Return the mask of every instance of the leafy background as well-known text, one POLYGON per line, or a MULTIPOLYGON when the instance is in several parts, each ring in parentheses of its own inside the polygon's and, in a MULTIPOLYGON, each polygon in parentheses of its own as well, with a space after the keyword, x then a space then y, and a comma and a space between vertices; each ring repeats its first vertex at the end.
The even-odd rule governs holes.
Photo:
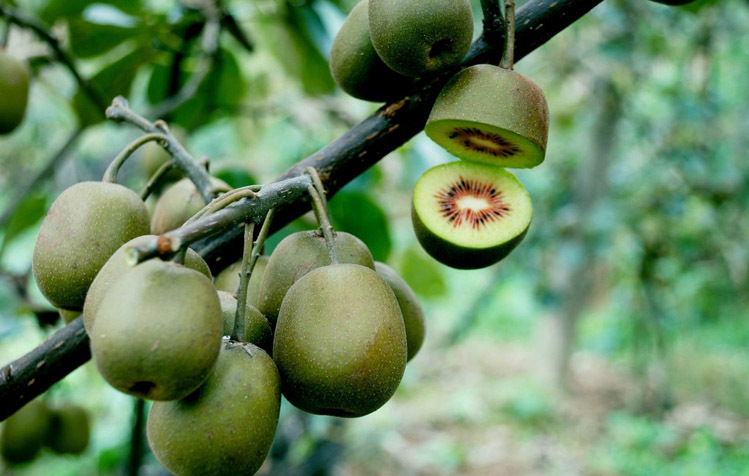
MULTIPOLYGON (((516 173, 534 198, 535 217, 526 240, 506 261, 483 271, 455 271, 435 263, 417 246, 410 224, 409 207, 412 185, 427 168, 454 159, 421 134, 346 187, 330 203, 335 226, 363 238, 377 259, 390 262, 419 294, 429 322, 426 346, 411 364, 395 399, 375 414, 353 421, 305 416, 286 405, 266 474, 417 475, 749 475, 749 249, 746 245, 749 234, 749 115, 749 8, 744 0, 702 0, 674 9, 644 0, 612 0, 602 5, 518 64, 516 69, 536 81, 547 94, 552 120, 546 163, 535 169, 516 173), (566 372, 564 344, 574 343, 566 372)), ((186 131, 188 148, 195 156, 211 156, 213 171, 234 185, 271 180, 287 167, 331 141, 378 106, 346 97, 332 82, 326 61, 331 41, 354 1, 237 0, 224 2, 251 41, 253 49, 225 28, 214 66, 195 96, 167 117, 186 131)), ((3 209, 76 129, 85 127, 73 150, 47 181, 33 188, 1 232, 0 265, 6 276, 27 273, 40 220, 56 195, 75 182, 99 178, 111 158, 138 133, 130 128, 105 122, 99 110, 61 67, 50 64, 48 50, 27 32, 14 29, 8 51, 32 62, 34 77, 27 119, 13 135, 0 137, 0 203, 3 209)), ((199 63, 201 14, 185 5, 165 0, 26 0, 16 4, 52 25, 105 98, 126 94, 135 110, 147 111, 189 81, 199 63)), ((129 453, 132 400, 107 386, 89 363, 53 388, 44 399, 83 404, 93 416, 93 441, 85 455, 75 458, 46 453, 32 465, 11 470, 17 475, 120 474, 129 453)), ((21 298, 9 279, 0 280, 0 361, 4 364, 30 350, 56 328, 40 327, 33 310, 47 305, 31 281, 29 298, 21 298)), ((137 190, 146 180, 137 160, 123 169, 122 179, 137 190)), ((314 225, 308 215, 271 238, 271 249, 285 234, 314 225)), ((147 455, 141 474, 162 474, 157 461, 147 455)), ((475 1, 477 35, 480 27, 480 4, 475 1)))

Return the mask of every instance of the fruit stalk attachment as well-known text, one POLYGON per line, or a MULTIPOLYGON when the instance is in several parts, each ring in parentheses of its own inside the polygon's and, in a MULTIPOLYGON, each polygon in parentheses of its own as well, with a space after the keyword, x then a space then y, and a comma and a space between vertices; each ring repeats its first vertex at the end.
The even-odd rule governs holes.
POLYGON ((319 228, 325 240, 331 263, 336 265, 340 262, 335 245, 335 240, 334 231, 329 218, 327 205, 327 201, 325 197, 325 191, 316 169, 312 167, 307 167, 304 173, 310 177, 312 182, 308 187, 308 191, 313 203, 313 210, 319 225, 319 228))
POLYGON ((149 142, 158 141, 162 146, 167 141, 167 137, 163 134, 159 133, 148 133, 135 140, 122 150, 112 161, 106 170, 103 177, 102 182, 117 183, 117 176, 120 169, 136 150, 149 142))
POLYGON ((499 66, 504 69, 512 70, 514 65, 515 26, 515 0, 505 0, 505 39, 503 55, 499 66))
POLYGON ((170 171, 174 168, 174 160, 169 160, 160 166, 149 179, 144 187, 140 193, 141 198, 144 202, 155 189, 163 177, 170 171))

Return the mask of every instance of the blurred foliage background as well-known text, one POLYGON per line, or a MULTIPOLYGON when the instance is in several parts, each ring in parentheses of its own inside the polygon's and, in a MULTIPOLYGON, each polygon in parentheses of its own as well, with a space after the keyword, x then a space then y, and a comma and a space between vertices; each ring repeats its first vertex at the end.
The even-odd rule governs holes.
MULTIPOLYGON (((419 248, 410 226, 410 195, 414 182, 429 167, 454 159, 421 134, 342 190, 330 203, 335 226, 363 238, 377 259, 391 263, 420 296, 427 315, 428 333, 425 347, 411 364, 395 398, 377 413, 354 421, 305 416, 285 404, 275 446, 262 474, 317 475, 694 475, 749 476, 749 161, 749 4, 742 0, 700 0, 686 7, 671 8, 644 0, 609 0, 516 66, 546 91, 552 120, 546 163, 535 169, 517 171, 534 199, 535 218, 525 242, 501 264, 479 271, 455 271, 435 263, 419 248)), ((213 172, 234 186, 271 180, 293 163, 324 146, 377 107, 345 96, 331 80, 326 59, 333 37, 355 0, 235 0, 223 2, 235 22, 224 21, 219 47, 195 96, 165 117, 185 130, 187 147, 196 156, 210 156, 213 172)), ((0 137, 0 210, 16 204, 15 213, 4 215, 0 253, 0 363, 4 364, 27 352, 62 324, 49 324, 48 305, 28 277, 34 241, 42 215, 57 195, 74 182, 100 178, 108 162, 139 133, 107 121, 61 66, 52 64, 49 49, 28 31, 12 28, 8 51, 31 62, 35 74, 26 121, 13 135, 0 137), (76 140, 43 181, 33 179, 72 135, 76 140)), ((150 111, 199 73, 203 16, 196 0, 17 0, 18 7, 48 22, 78 59, 79 67, 106 96, 127 95, 136 111, 150 111)), ((53 403, 72 402, 85 406, 94 420, 91 445, 81 457, 42 456, 29 466, 3 470, 16 475, 122 475, 130 453, 133 399, 111 389, 87 363, 42 397, 53 403)), ((146 181, 139 159, 123 168, 122 181, 138 190, 146 181)), ((287 233, 314 225, 306 216, 272 237, 270 249, 287 233)), ((140 475, 164 474, 153 457, 145 455, 140 475)), ((480 1, 475 0, 476 36, 480 31, 480 1)))

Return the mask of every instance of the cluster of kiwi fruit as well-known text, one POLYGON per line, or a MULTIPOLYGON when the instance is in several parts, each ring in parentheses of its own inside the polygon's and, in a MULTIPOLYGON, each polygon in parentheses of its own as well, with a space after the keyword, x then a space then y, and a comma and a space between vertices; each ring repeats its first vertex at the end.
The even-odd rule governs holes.
POLYGON ((18 465, 33 461, 44 447, 51 449, 54 453, 76 455, 83 453, 88 446, 90 433, 90 424, 88 414, 85 409, 79 406, 70 404, 57 407, 49 407, 45 401, 33 401, 5 420, 0 437, 0 454, 5 462, 9 465, 18 465))
POLYGON ((0 134, 8 134, 15 130, 23 120, 26 110, 28 98, 30 75, 27 65, 23 62, 10 55, 0 47, 0 134))

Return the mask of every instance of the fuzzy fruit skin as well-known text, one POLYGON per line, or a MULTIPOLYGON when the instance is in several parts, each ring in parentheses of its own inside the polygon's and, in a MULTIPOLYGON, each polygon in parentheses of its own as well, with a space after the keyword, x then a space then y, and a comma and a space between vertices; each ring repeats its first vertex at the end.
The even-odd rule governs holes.
POLYGON ((17 128, 23 120, 27 106, 29 87, 29 73, 28 68, 25 63, 15 58, 0 50, 0 134, 6 134, 11 132, 17 128))
POLYGON ((82 182, 69 187, 55 200, 42 223, 34 250, 32 266, 33 274, 42 293, 54 306, 74 310, 82 309, 87 291, 102 266, 119 247, 131 239, 149 233, 148 213, 144 203, 136 193, 118 184, 99 182, 82 182))
POLYGON ((90 435, 90 429, 89 418, 86 410, 81 407, 74 405, 70 405, 52 411, 50 430, 47 438, 46 445, 55 452, 61 454, 80 454, 84 452, 88 446, 90 435))
POLYGON ((253 345, 224 341, 215 369, 204 385, 184 399, 172 402, 154 402, 147 421, 147 436, 154 455, 170 471, 179 476, 199 476, 252 475, 260 468, 270 449, 278 422, 280 407, 280 384, 279 375, 273 360, 261 349, 253 345))
POLYGON ((447 266, 457 269, 478 269, 487 267, 498 262, 507 256, 524 238, 530 225, 520 234, 514 238, 502 244, 486 248, 471 248, 458 245, 442 238, 433 233, 425 226, 420 218, 416 209, 412 203, 412 223, 417 238, 423 249, 436 260, 447 266))
POLYGON ((407 361, 407 344, 404 323, 396 298, 388 284, 371 269, 356 264, 336 264, 315 269, 297 281, 284 298, 275 332, 273 355, 281 375, 283 394, 294 406, 311 413, 344 417, 359 417, 377 410, 391 398, 401 381, 407 361))
POLYGON ((398 275, 396 271, 385 263, 375 262, 375 269, 378 275, 384 279, 394 292, 400 308, 403 318, 406 332, 408 353, 407 358, 409 362, 419 351, 424 341, 426 329, 423 311, 415 294, 406 282, 398 275))
POLYGON ((149 260, 124 273, 108 290, 101 302, 90 334, 92 355, 100 374, 115 388, 125 393, 154 400, 172 400, 185 397, 205 381, 214 365, 219 351, 223 324, 219 299, 211 280, 199 272, 171 262, 149 260))
POLYGON ((368 0, 361 0, 352 10, 334 39, 330 55, 330 66, 333 77, 341 89, 353 97, 368 101, 379 102, 391 100, 404 95, 413 82, 410 78, 397 73, 388 67, 377 54, 372 43, 369 31, 368 12, 368 0))
POLYGON ((71 310, 62 308, 58 308, 58 312, 60 316, 66 324, 68 324, 80 316, 83 313, 79 310, 71 310))
MULTIPOLYGON (((87 333, 91 333, 96 314, 103 298, 107 291, 117 279, 132 268, 126 261, 128 248, 146 244, 157 235, 145 235, 133 239, 122 245, 107 261, 96 276, 89 289, 83 306, 84 324, 87 333)), ((188 247, 184 262, 185 267, 198 271, 208 277, 212 277, 209 267, 198 253, 188 247)))
MULTIPOLYGON (((314 231, 293 233, 280 242, 271 256, 262 282, 258 309, 267 317, 271 324, 275 325, 282 302, 287 292, 296 281, 314 269, 331 264, 324 238, 320 236, 314 231)), ((335 232, 335 244, 340 263, 349 263, 362 265, 374 270, 374 261, 370 252, 364 243, 353 235, 343 232, 335 232)))
MULTIPOLYGON (((140 155, 140 166, 146 179, 151 177, 161 166, 171 159, 169 153, 165 151, 163 147, 155 143, 149 143, 139 149, 140 155)), ((161 180, 161 184, 167 184, 175 182, 183 178, 185 174, 179 169, 173 167, 161 180)), ((178 126, 170 125, 170 133, 182 144, 186 144, 188 137, 187 131, 178 126)))
POLYGON ((534 167, 543 161, 547 143, 549 124, 549 115, 548 106, 543 91, 528 78, 516 72, 503 69, 496 66, 483 64, 470 67, 456 74, 445 86, 436 100, 425 128, 427 135, 450 152, 462 159, 483 162, 493 165, 513 167, 534 167), (540 149, 540 156, 529 163, 506 165, 502 158, 488 157, 484 159, 469 156, 464 148, 458 147, 442 135, 435 135, 434 127, 443 121, 468 121, 474 123, 488 124, 497 128, 507 130, 526 139, 540 149))
MULTIPOLYGON (((266 256, 259 256, 254 268, 248 284, 247 300, 247 304, 252 306, 258 309, 260 289, 267 264, 270 259, 266 256)), ((240 279, 239 275, 242 265, 241 260, 232 264, 218 274, 214 281, 215 287, 220 291, 224 291, 231 294, 235 294, 238 290, 240 279)))
POLYGON ((41 449, 49 431, 50 423, 50 412, 46 405, 41 400, 34 400, 9 417, 3 424, 0 440, 0 452, 4 460, 10 464, 20 464, 33 460, 41 449))
MULTIPOLYGON (((162 234, 180 227, 191 217, 202 209, 207 204, 194 185, 189 179, 185 178, 177 182, 166 190, 156 203, 151 220, 151 232, 158 235, 162 234)), ((224 187, 228 190, 228 186, 225 182, 211 177, 211 182, 214 187, 224 187)))
MULTIPOLYGON (((256 345, 270 354, 272 352, 273 336, 272 330, 270 324, 263 314, 259 312, 256 308, 248 304, 246 308, 246 334, 243 341, 256 345)), ((231 294, 224 291, 218 291, 222 311, 223 321, 223 329, 222 334, 225 336, 230 336, 234 328, 238 300, 231 294)))
POLYGON ((431 0, 427 3, 417 0, 370 0, 368 8, 370 32, 374 48, 384 63, 397 72, 407 76, 416 77, 434 74, 458 66, 469 50, 473 34, 473 14, 469 0, 431 0))

